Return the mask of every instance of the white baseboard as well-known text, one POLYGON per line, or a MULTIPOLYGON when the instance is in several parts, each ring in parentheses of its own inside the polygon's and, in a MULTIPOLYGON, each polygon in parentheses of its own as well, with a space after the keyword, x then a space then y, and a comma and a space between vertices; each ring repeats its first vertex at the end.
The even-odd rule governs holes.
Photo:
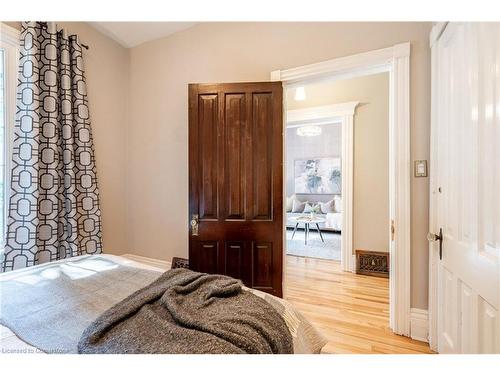
POLYGON ((121 256, 137 262, 140 263, 152 266, 162 269, 167 270, 171 269, 171 262, 152 258, 145 257, 133 254, 125 254, 121 256))
POLYGON ((411 308, 410 317, 410 337, 415 340, 426 342, 428 342, 429 327, 428 320, 428 310, 419 309, 415 308, 411 308))

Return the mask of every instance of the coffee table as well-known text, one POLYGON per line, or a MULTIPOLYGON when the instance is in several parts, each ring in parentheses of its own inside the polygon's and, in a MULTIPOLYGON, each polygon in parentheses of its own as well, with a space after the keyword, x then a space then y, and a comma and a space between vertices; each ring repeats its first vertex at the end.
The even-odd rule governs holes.
POLYGON ((324 223, 326 220, 323 218, 312 218, 309 216, 298 216, 300 217, 298 217, 291 219, 297 221, 292 234, 292 239, 293 239, 299 224, 303 223, 304 225, 305 237, 305 245, 307 245, 307 240, 309 235, 310 227, 311 224, 315 224, 318 232, 323 243, 324 241, 321 230, 320 231, 319 223, 324 223))

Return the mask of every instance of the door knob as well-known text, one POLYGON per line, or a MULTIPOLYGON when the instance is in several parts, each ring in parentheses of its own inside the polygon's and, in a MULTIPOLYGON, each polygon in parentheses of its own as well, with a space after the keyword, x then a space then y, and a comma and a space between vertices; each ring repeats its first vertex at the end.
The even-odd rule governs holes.
POLYGON ((428 241, 431 242, 439 241, 439 253, 440 261, 442 258, 442 250, 443 236, 442 229, 441 227, 438 234, 437 234, 429 232, 427 236, 428 241))
POLYGON ((191 234, 194 236, 198 236, 199 217, 199 215, 197 214, 193 214, 190 222, 191 228, 191 234))

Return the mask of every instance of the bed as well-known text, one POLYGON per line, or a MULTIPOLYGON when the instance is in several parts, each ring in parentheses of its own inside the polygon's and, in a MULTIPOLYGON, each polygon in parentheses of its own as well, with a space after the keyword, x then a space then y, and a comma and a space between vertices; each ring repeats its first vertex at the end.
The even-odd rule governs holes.
MULTIPOLYGON (((39 314, 44 309, 60 309, 60 314, 89 316, 86 324, 115 304, 159 277, 170 268, 170 263, 129 255, 119 256, 100 254, 101 255, 82 256, 0 274, 0 294, 3 309, 0 313, 0 322, 4 323, 4 318, 17 309, 17 300, 23 308, 39 314), (59 283, 58 275, 62 275, 71 282, 65 285, 63 292, 56 288, 56 294, 60 292, 60 306, 44 306, 53 296, 42 297, 44 289, 36 289, 48 284, 48 290, 59 283), (33 303, 22 305, 22 295, 32 291, 37 298, 33 298, 33 303), (103 285, 104 275, 111 275, 110 269, 119 270, 126 270, 115 274, 112 282, 107 281, 103 285), (72 305, 68 301, 72 300, 72 296, 87 296, 80 299, 72 305), (14 290, 12 285, 22 285, 21 294, 14 290), (93 293, 83 293, 89 290, 93 293)), ((46 346, 38 344, 45 339, 54 342, 65 340, 65 332, 73 330, 80 332, 82 327, 64 326, 64 319, 60 326, 45 324, 42 319, 38 325, 32 323, 24 328, 23 324, 14 325, 14 332, 4 324, 0 324, 0 349, 2 353, 44 353, 38 348, 46 346), (33 327, 37 327, 35 334, 33 327)), ((293 339, 293 352, 297 354, 308 354, 319 353, 326 342, 320 333, 287 301, 256 290, 245 288, 259 298, 269 303, 283 319, 293 339)))

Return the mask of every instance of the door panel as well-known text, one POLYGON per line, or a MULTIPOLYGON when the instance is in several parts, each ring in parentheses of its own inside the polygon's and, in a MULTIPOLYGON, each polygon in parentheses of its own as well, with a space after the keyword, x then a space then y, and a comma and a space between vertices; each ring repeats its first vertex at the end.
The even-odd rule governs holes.
POLYGON ((492 306, 486 301, 480 297, 479 306, 479 348, 478 352, 483 353, 499 353, 496 349, 496 338, 497 340, 496 322, 498 318, 498 313, 497 309, 492 306))
POLYGON ((272 120, 272 97, 270 93, 256 93, 252 95, 253 106, 253 111, 251 119, 252 145, 252 166, 250 175, 251 187, 252 185, 251 200, 252 204, 251 211, 253 220, 272 220, 272 212, 271 208, 272 200, 272 169, 270 168, 272 157, 272 129, 266 125, 272 120))
POLYGON ((454 285, 456 282, 453 273, 443 268, 440 274, 440 297, 442 313, 442 318, 438 322, 441 346, 440 351, 442 353, 453 353, 457 345, 456 341, 456 321, 457 317, 456 302, 456 289, 454 285))
POLYGON ((245 200, 244 157, 244 145, 246 133, 246 102, 245 95, 240 93, 234 94, 225 94, 225 140, 224 144, 225 150, 224 154, 225 168, 225 185, 226 191, 225 196, 227 204, 225 219, 239 219, 241 220, 245 218, 245 200))
POLYGON ((473 345, 474 339, 474 327, 467 323, 474 321, 473 312, 474 314, 474 298, 472 289, 466 285, 462 283, 460 283, 458 288, 459 292, 459 302, 461 314, 459 323, 460 329, 460 341, 462 346, 461 349, 462 352, 469 353, 474 351, 473 345))
MULTIPOLYGON (((442 353, 500 353, 497 337, 500 333, 498 317, 499 297, 500 208, 500 132, 498 128, 500 121, 500 83, 498 67, 500 63, 500 23, 450 23, 432 49, 436 64, 433 72, 435 116, 432 133, 438 138, 432 141, 433 172, 433 184, 431 188, 436 226, 430 229, 436 233, 443 228, 443 254, 437 265, 438 279, 438 351, 442 353)), ((439 248, 437 243, 433 250, 435 255, 439 248)))
POLYGON ((243 268, 244 264, 243 262, 244 242, 238 241, 226 241, 225 258, 225 274, 234 278, 243 279, 243 268))
POLYGON ((199 96, 198 115, 200 138, 204 141, 198 143, 198 156, 200 165, 199 174, 200 172, 199 211, 199 215, 200 219, 218 219, 217 172, 218 162, 217 158, 218 142, 217 116, 218 112, 218 98, 217 94, 205 94, 199 96))
POLYGON ((198 271, 225 274, 241 279, 247 286, 257 288, 279 296, 282 296, 282 242, 283 238, 282 177, 283 130, 282 113, 282 82, 219 84, 189 84, 189 219, 199 217, 197 233, 190 226, 189 255, 191 268, 198 271))
POLYGON ((253 271, 253 284, 254 288, 266 291, 267 290, 272 288, 273 252, 272 243, 254 242, 252 250, 254 273, 253 271))
POLYGON ((220 265, 220 260, 219 245, 218 241, 201 241, 198 245, 198 253, 199 259, 198 264, 198 268, 200 272, 213 273, 219 273, 220 265))

